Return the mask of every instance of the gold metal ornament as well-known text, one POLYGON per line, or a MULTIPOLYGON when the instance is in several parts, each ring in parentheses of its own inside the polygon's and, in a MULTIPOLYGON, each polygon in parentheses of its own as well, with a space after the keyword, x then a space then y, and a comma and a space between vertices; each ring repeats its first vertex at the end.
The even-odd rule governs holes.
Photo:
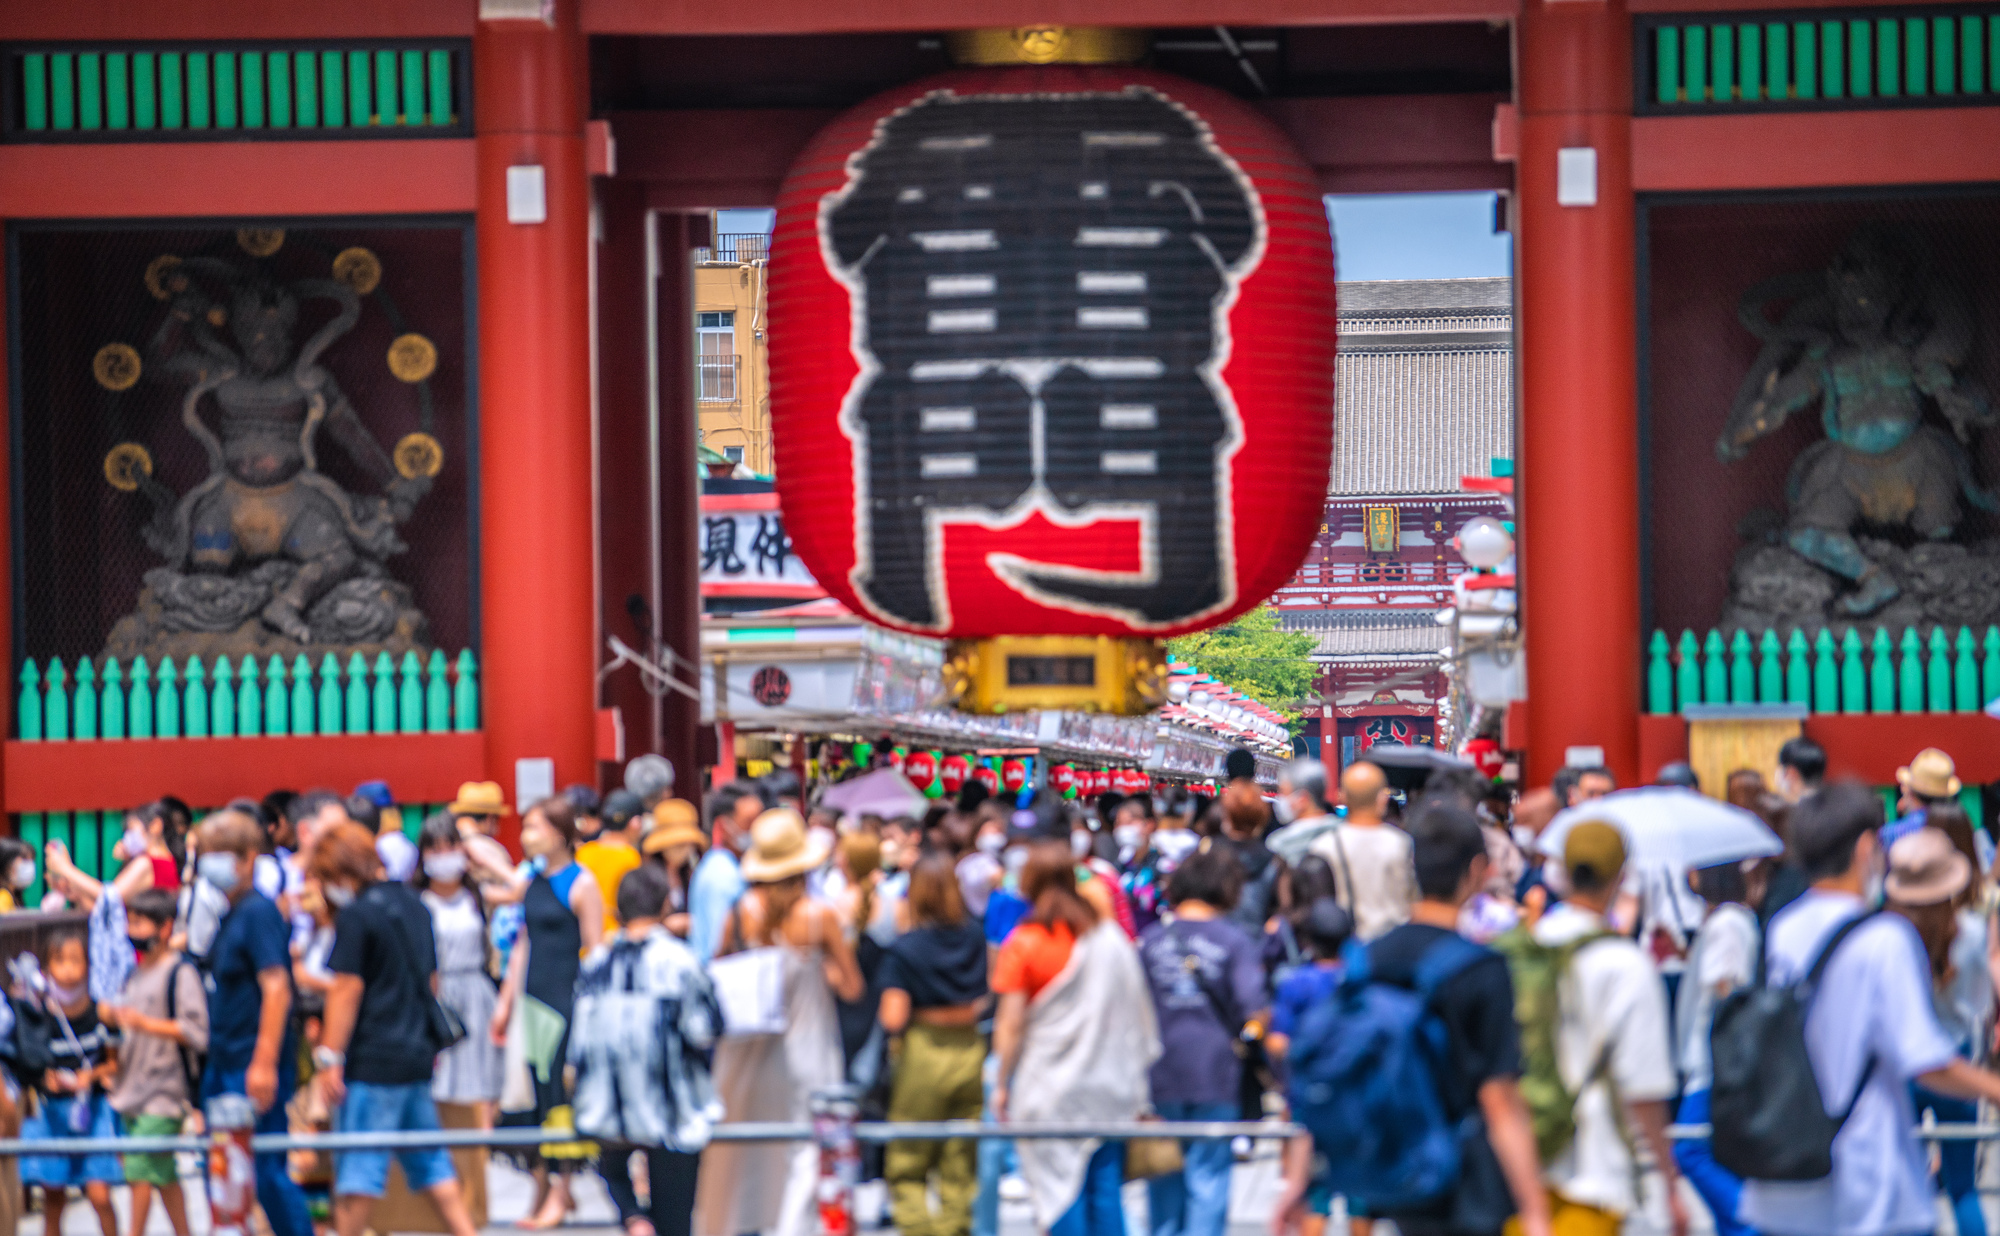
POLYGON ((401 335, 391 342, 387 355, 388 367, 394 376, 407 383, 419 382, 431 376, 437 367, 438 355, 434 344, 422 334, 412 332, 401 335))
POLYGON ((956 65, 1125 64, 1142 60, 1148 49, 1148 36, 1144 30, 1089 26, 1075 27, 1046 25, 952 31, 945 35, 947 51, 956 65))
POLYGON ((442 470, 443 450, 438 440, 428 433, 413 432, 399 440, 392 453, 392 459, 397 472, 405 478, 414 480, 423 477, 435 477, 442 470))
POLYGON ((188 286, 185 274, 174 271, 183 262, 177 255, 163 254, 149 262, 144 274, 144 282, 150 294, 157 300, 165 301, 188 286))
POLYGON ((113 447, 105 457, 102 469, 109 484, 122 492, 133 492, 139 488, 141 476, 151 476, 153 472, 153 461, 147 449, 138 443, 126 442, 113 447))
POLYGON ((242 250, 251 256, 260 258, 270 256, 282 248, 287 234, 283 228, 238 228, 236 232, 236 242, 242 250))
POLYGON ((365 247, 355 246, 342 251, 332 261, 332 275, 335 280, 348 286, 359 295, 367 295, 376 289, 382 277, 382 266, 378 256, 365 247))
POLYGON ((943 681, 959 712, 997 714, 1040 710, 1067 710, 1118 715, 1141 715, 1165 702, 1167 673, 1165 642, 1148 638, 1097 636, 1005 636, 976 640, 956 640, 949 643, 943 681))
POLYGON ((121 342, 104 344, 95 354, 92 365, 93 375, 98 383, 107 390, 122 391, 133 387, 141 377, 142 363, 139 353, 129 345, 121 342))

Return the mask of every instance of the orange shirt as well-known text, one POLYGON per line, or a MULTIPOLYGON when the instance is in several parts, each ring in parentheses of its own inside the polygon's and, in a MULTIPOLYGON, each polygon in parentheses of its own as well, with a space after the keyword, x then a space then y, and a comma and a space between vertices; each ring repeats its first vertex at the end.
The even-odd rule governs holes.
POLYGON ((1059 923, 1049 927, 1023 922, 1014 928, 1002 945, 995 959, 989 985, 995 993, 1023 992, 1031 999, 1058 976, 1067 965, 1075 943, 1075 936, 1067 925, 1059 923))

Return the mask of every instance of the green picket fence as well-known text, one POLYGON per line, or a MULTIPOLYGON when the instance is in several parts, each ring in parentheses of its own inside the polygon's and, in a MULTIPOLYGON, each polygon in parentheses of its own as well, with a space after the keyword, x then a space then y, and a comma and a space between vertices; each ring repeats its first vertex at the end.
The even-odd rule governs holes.
POLYGON ((143 656, 123 667, 117 658, 81 659, 72 673, 58 657, 43 667, 31 658, 20 669, 14 734, 21 741, 386 734, 477 730, 480 722, 477 665, 471 650, 462 650, 450 664, 440 649, 423 659, 408 651, 396 662, 385 651, 369 662, 359 653, 351 654, 344 667, 329 653, 314 668, 302 653, 288 664, 275 654, 262 666, 248 655, 235 665, 224 656, 210 669, 196 656, 179 666, 169 657, 152 667, 143 656))
POLYGON ((285 138, 303 131, 348 130, 355 136, 399 136, 398 131, 456 129, 464 116, 461 82, 466 51, 460 43, 367 48, 272 45, 212 46, 79 45, 73 48, 13 50, 7 60, 18 105, 11 110, 15 137, 36 141, 75 140, 96 136, 201 139, 221 130, 247 137, 285 138))
POLYGON ((2000 695, 2000 626, 1987 626, 1982 639, 1971 628, 1936 625, 1925 634, 1916 627, 1905 628, 1898 639, 1880 627, 1867 642, 1851 627, 1838 640, 1824 627, 1811 636, 1796 628, 1783 638, 1770 630, 1755 638, 1740 629, 1727 639, 1713 628, 1702 639, 1686 629, 1674 643, 1662 629, 1652 632, 1646 655, 1646 704, 1648 713, 1669 714, 1691 704, 1793 703, 1817 713, 1918 713, 1975 712, 2000 695))
MULTIPOLYGON (((116 875, 120 869, 111 852, 122 836, 126 807, 113 810, 35 813, 22 813, 15 818, 15 835, 33 848, 37 866, 36 879, 25 892, 21 904, 29 909, 37 906, 46 890, 43 847, 49 841, 62 841, 78 868, 94 878, 105 879, 116 875)), ((446 804, 400 804, 403 831, 414 843, 423 823, 446 804)), ((208 812, 197 808, 194 813, 197 824, 208 812)))
POLYGON ((1678 16, 1660 18, 1643 37, 1650 52, 1650 91, 1642 86, 1640 106, 1676 110, 1718 106, 1879 105, 1888 100, 1950 105, 2000 93, 2000 12, 1955 8, 1941 11, 1883 15, 1880 10, 1799 14, 1784 20, 1737 22, 1692 21, 1678 16))

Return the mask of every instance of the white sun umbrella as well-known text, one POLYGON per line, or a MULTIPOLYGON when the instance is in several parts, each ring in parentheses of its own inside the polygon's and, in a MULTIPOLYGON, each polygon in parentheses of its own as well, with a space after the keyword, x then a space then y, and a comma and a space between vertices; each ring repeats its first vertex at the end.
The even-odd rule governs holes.
POLYGON ((1569 831, 1579 823, 1596 820, 1614 824, 1625 837, 1628 865, 1696 869, 1749 858, 1771 856, 1783 852, 1783 842, 1757 815, 1691 790, 1675 787, 1646 787, 1617 792, 1559 813, 1542 833, 1538 843, 1542 852, 1560 859, 1569 831))

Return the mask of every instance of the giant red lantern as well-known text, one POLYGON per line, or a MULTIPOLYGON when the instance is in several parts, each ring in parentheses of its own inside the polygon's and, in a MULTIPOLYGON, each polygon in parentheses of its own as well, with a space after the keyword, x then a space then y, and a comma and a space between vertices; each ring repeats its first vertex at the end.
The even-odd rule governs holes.
POLYGON ((770 372, 779 487, 795 549, 820 583, 851 608, 889 627, 966 638, 1021 634, 1163 637, 1213 625, 1252 608, 1292 574, 1320 520, 1332 433, 1335 314, 1332 247, 1316 175, 1277 128, 1242 101, 1145 68, 1052 65, 958 70, 892 90, 841 115, 809 142, 781 188, 770 269, 770 372))
POLYGON ((940 765, 940 779, 945 793, 953 795, 958 794, 970 772, 970 763, 964 756, 955 754, 945 758, 940 765))

